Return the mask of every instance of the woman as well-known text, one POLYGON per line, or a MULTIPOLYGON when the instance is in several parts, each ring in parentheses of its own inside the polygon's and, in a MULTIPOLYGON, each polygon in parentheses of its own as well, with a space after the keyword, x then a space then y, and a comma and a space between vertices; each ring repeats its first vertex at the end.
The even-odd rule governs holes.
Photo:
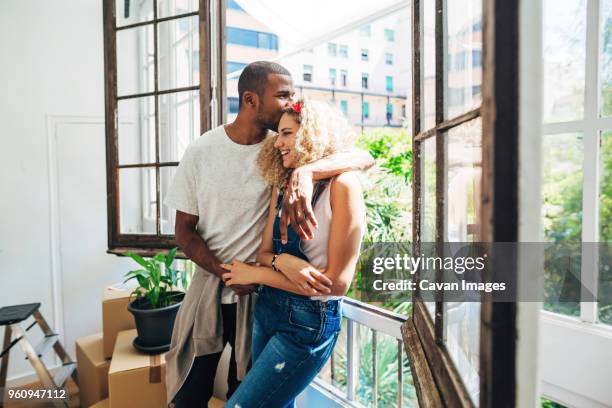
POLYGON ((226 285, 241 284, 261 284, 255 313, 252 344, 252 367, 240 386, 227 403, 227 407, 294 407, 294 399, 314 378, 331 355, 341 327, 341 300, 350 286, 358 258, 364 226, 365 211, 361 188, 356 174, 350 172, 316 183, 313 194, 313 211, 319 225, 310 241, 302 241, 292 228, 288 228, 288 242, 281 242, 279 214, 282 200, 282 189, 293 169, 349 147, 353 141, 351 129, 343 115, 325 103, 301 100, 283 115, 280 121, 278 135, 266 141, 257 160, 265 179, 274 186, 268 220, 257 259, 258 265, 249 265, 235 260, 231 265, 221 265, 229 272, 223 275, 226 285))

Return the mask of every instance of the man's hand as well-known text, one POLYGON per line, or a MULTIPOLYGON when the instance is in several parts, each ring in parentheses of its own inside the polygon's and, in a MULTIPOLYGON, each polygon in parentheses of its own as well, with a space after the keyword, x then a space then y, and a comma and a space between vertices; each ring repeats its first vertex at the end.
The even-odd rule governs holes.
POLYGON ((313 239, 313 232, 308 222, 309 221, 315 229, 318 225, 311 206, 311 202, 313 191, 313 186, 312 173, 298 168, 293 171, 287 187, 284 192, 280 224, 281 239, 283 243, 287 243, 287 226, 291 225, 300 238, 304 240, 313 239))
MULTIPOLYGON (((229 279, 223 275, 228 273, 228 269, 224 267, 224 264, 220 264, 215 272, 215 274, 224 282, 225 286, 230 287, 238 296, 242 296, 257 291, 257 284, 244 283, 244 284, 235 283, 230 286, 227 281, 229 279)), ((225 265, 226 266, 230 265, 225 265)))
POLYGON ((313 288, 322 294, 327 294, 331 293, 331 287, 333 283, 328 277, 323 274, 324 271, 320 271, 307 262, 297 257, 288 255, 286 254, 277 258, 279 265, 279 270, 290 280, 300 288, 306 290, 313 288))
POLYGON ((230 286, 231 289, 239 296, 247 295, 247 294, 255 292, 257 288, 257 285, 252 284, 246 285, 241 285, 235 284, 230 286))

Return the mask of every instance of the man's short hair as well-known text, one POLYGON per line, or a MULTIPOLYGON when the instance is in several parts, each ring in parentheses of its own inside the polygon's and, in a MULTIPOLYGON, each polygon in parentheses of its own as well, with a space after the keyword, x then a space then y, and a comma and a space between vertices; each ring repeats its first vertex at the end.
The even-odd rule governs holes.
POLYGON ((260 97, 263 95, 267 81, 268 75, 273 74, 291 76, 288 70, 278 63, 266 61, 258 61, 249 64, 244 68, 239 78, 238 84, 239 102, 239 110, 242 106, 243 95, 245 91, 255 92, 260 97))

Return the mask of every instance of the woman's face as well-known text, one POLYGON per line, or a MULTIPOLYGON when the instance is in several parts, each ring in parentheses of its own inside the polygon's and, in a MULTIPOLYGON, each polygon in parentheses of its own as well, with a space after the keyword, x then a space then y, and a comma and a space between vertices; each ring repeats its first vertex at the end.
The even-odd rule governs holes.
POLYGON ((299 124, 291 114, 284 113, 281 118, 279 123, 277 140, 274 144, 274 147, 279 150, 282 156, 283 164, 284 168, 296 168, 298 161, 298 156, 295 150, 296 135, 299 128, 299 124))

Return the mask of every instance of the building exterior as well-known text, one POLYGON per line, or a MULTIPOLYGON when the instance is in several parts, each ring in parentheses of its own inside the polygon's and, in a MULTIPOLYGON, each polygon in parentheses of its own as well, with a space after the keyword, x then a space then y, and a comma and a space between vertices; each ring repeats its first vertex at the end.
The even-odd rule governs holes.
POLYGON ((344 112, 353 124, 362 128, 391 126, 399 128, 410 113, 407 102, 410 85, 410 50, 409 7, 358 27, 349 29, 343 34, 305 50, 287 49, 282 36, 275 33, 251 16, 234 1, 230 0, 227 4, 226 14, 227 30, 227 70, 228 120, 232 119, 238 110, 237 80, 241 69, 250 62, 260 60, 274 60, 287 67, 293 76, 297 96, 306 95, 312 98, 331 102, 344 112))

